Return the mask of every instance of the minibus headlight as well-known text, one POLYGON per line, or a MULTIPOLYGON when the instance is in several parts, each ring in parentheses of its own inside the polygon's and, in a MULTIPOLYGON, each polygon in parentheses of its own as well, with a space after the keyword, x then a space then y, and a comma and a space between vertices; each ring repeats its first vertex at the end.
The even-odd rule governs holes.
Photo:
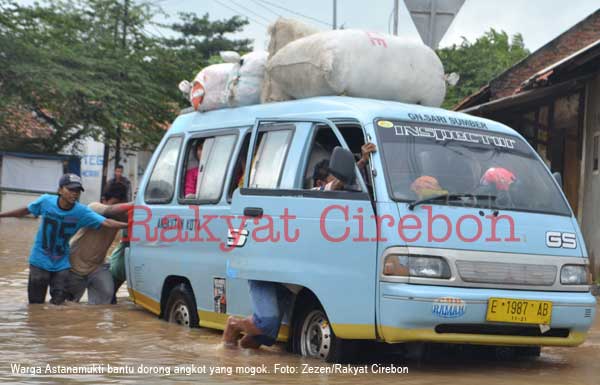
POLYGON ((420 256, 408 256, 388 255, 384 262, 383 274, 387 276, 407 276, 429 278, 441 278, 448 279, 451 275, 448 263, 443 259, 438 257, 420 256))
POLYGON ((410 276, 432 278, 450 278, 450 270, 446 261, 441 258, 437 257, 411 256, 409 259, 409 272, 410 276))
POLYGON ((408 256, 388 255, 385 259, 384 263, 384 267, 383 274, 387 276, 409 276, 408 261, 408 256))
POLYGON ((590 274, 588 270, 587 266, 581 265, 564 265, 561 269, 560 279, 562 284, 567 285, 582 285, 591 284, 590 274))

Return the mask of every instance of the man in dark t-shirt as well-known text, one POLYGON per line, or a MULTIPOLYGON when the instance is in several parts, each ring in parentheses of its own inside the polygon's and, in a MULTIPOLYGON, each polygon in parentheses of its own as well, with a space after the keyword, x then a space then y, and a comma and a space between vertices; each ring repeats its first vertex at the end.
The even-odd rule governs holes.
POLYGON ((126 186, 127 188, 127 201, 131 201, 131 183, 129 179, 124 176, 123 175, 123 166, 119 164, 115 167, 114 174, 114 178, 110 179, 107 183, 107 185, 105 189, 106 190, 110 189, 110 186, 115 183, 120 183, 126 186))

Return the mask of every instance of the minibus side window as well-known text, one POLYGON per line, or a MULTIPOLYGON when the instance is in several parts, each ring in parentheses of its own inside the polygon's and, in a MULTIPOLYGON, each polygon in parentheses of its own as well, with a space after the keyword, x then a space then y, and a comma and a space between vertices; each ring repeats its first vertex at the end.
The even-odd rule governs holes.
POLYGON ((144 199, 146 203, 167 203, 171 201, 173 197, 174 191, 176 171, 182 137, 173 137, 168 140, 164 146, 155 164, 147 185, 145 190, 144 199))
MULTIPOLYGON (((359 123, 350 123, 346 124, 336 124, 336 126, 346 142, 350 150, 358 160, 362 156, 361 148, 365 143, 365 134, 359 123)), ((367 188, 370 196, 373 197, 373 182, 371 173, 368 170, 368 168, 362 168, 360 171, 367 188)))
MULTIPOLYGON (((342 147, 331 127, 324 125, 318 125, 314 130, 314 134, 308 149, 310 150, 303 176, 303 189, 319 190, 323 191, 340 190, 348 192, 360 192, 361 188, 358 179, 358 175, 355 175, 355 183, 347 185, 340 185, 339 182, 333 182, 334 178, 329 171, 329 162, 335 147, 342 147)), ((350 136, 352 145, 351 149, 357 149, 358 153, 354 151, 355 160, 360 159, 360 148, 364 142, 361 131, 354 130, 355 135, 350 136)))
POLYGON ((327 168, 329 160, 334 148, 341 145, 339 141, 332 130, 329 126, 317 126, 315 130, 315 134, 309 148, 310 153, 305 171, 303 188, 307 189, 318 188, 318 180, 326 180, 328 173, 327 168))
POLYGON ((206 162, 206 157, 202 158, 205 153, 203 151, 204 143, 206 138, 190 139, 187 145, 186 158, 184 163, 182 176, 180 184, 180 193, 179 191, 180 198, 191 199, 195 199, 197 188, 197 178, 199 173, 201 173, 204 168, 205 164, 200 162, 202 161, 206 162))
POLYGON ((293 133, 293 129, 279 129, 277 130, 265 131, 259 133, 256 150, 253 157, 252 167, 250 171, 249 188, 263 188, 272 189, 280 187, 279 185, 284 164, 288 149, 292 139, 293 133))
POLYGON ((180 196, 187 200, 215 203, 219 201, 222 192, 229 163, 237 138, 236 134, 228 134, 211 137, 197 138, 190 141, 188 159, 187 165, 184 169, 183 175, 184 179, 180 196))
POLYGON ((250 143, 251 133, 249 132, 245 135, 238 154, 235 165, 232 178, 229 183, 229 186, 227 198, 230 203, 234 192, 237 188, 241 188, 243 186, 244 180, 246 161, 250 143))
POLYGON ((361 126, 357 123, 358 124, 336 124, 337 129, 343 137, 351 152, 355 154, 355 156, 360 157, 361 153, 361 148, 365 141, 365 135, 361 126))
POLYGON ((204 172, 198 175, 197 199, 203 201, 209 201, 214 202, 219 200, 222 192, 229 163, 236 141, 236 135, 225 135, 207 139, 205 144, 208 148, 207 160, 204 172))

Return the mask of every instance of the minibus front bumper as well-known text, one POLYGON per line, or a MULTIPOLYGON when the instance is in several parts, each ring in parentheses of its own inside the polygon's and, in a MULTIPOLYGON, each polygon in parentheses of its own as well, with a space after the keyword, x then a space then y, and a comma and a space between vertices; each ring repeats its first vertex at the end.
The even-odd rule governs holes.
POLYGON ((596 304, 595 297, 588 292, 555 292, 484 289, 420 285, 404 283, 380 282, 380 294, 378 334, 385 342, 394 343, 415 341, 466 344, 498 345, 569 346, 577 346, 583 342, 594 320, 596 304), (520 300, 549 301, 552 305, 550 325, 545 325, 501 322, 491 322, 486 320, 489 298, 502 298, 520 300))

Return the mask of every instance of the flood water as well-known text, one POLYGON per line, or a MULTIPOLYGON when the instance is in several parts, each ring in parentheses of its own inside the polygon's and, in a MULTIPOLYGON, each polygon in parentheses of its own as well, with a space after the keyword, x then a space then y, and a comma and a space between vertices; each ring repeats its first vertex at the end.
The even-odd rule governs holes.
POLYGON ((598 319, 586 342, 578 348, 543 348, 541 357, 532 359, 498 360, 491 357, 483 359, 476 354, 452 350, 425 360, 410 360, 400 354, 381 354, 381 347, 372 347, 380 353, 366 355, 367 374, 301 374, 304 368, 326 368, 330 365, 286 353, 283 344, 259 352, 224 349, 220 343, 220 332, 203 329, 188 330, 165 322, 128 301, 126 290, 120 292, 119 304, 112 306, 89 306, 85 304, 70 304, 65 306, 27 305, 28 254, 37 228, 37 221, 32 219, 0 219, 0 383, 86 384, 133 383, 153 384, 175 382, 179 383, 276 384, 388 384, 392 381, 404 384, 545 384, 600 384, 600 323, 598 319), (409 369, 407 374, 372 373, 373 363, 409 369), (90 370, 96 371, 88 374, 52 374, 53 370, 85 366, 90 370), (283 369, 296 370, 295 374, 274 373, 276 365, 283 369), (128 372, 108 374, 109 368, 128 372), (21 369, 30 373, 16 373, 18 363, 21 369), (251 374, 261 370, 269 371, 262 374, 251 374))

